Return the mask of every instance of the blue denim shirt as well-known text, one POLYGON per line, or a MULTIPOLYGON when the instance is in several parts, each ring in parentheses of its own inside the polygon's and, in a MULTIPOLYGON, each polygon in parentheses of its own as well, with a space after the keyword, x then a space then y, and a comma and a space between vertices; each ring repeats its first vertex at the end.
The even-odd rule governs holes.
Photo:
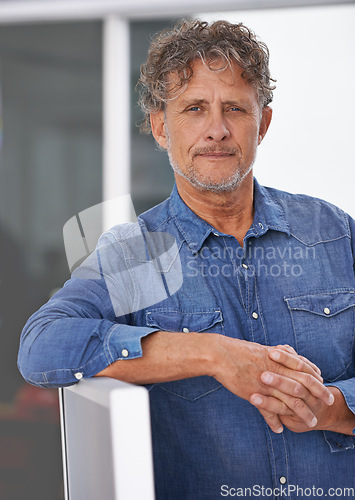
MULTIPOLYGON (((340 389, 349 408, 355 413, 355 280, 354 276, 355 222, 341 210, 321 200, 262 187, 254 182, 255 217, 241 247, 234 237, 221 233, 191 211, 181 199, 175 186, 171 198, 141 216, 138 223, 114 227, 102 236, 93 263, 85 264, 49 302, 30 318, 22 334, 18 367, 28 382, 45 387, 68 386, 82 377, 91 377, 117 359, 141 357, 141 337, 157 330, 217 333, 266 345, 288 344, 318 365, 326 382, 340 389), (157 246, 161 234, 173 239, 162 243, 164 249, 155 260, 144 246, 137 243, 142 234, 158 236, 151 246, 157 246), (155 282, 154 272, 160 276, 160 285, 155 282), (117 277, 110 283, 110 274, 117 277)), ((281 435, 270 431, 257 409, 247 402, 232 394, 213 378, 205 376, 149 386, 150 393, 157 499, 201 500, 232 496, 285 498, 316 498, 337 493, 337 498, 350 498, 344 488, 355 488, 355 437, 326 431, 294 433, 285 428, 281 435)))

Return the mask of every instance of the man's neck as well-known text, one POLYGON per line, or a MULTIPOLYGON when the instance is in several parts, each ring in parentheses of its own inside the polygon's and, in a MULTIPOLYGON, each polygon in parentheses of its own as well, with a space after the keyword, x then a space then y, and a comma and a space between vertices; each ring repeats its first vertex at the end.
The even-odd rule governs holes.
POLYGON ((234 191, 228 192, 215 193, 211 191, 196 190, 188 181, 179 176, 176 176, 176 182, 179 194, 188 207, 202 219, 206 221, 219 231, 234 236, 242 247, 243 241, 245 235, 252 223, 254 215, 253 194, 253 176, 251 172, 234 191))

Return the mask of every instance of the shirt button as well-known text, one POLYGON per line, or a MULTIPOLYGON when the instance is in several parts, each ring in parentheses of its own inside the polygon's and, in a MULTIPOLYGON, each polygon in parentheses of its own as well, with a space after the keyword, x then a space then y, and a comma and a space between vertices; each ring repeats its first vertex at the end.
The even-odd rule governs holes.
POLYGON ((259 317, 257 312, 253 312, 252 315, 253 319, 255 319, 255 320, 259 318, 257 317, 259 317))
POLYGON ((287 480, 285 476, 281 476, 279 479, 280 484, 284 485, 285 483, 286 485, 287 480))
POLYGON ((330 309, 327 307, 326 306, 323 310, 323 312, 327 315, 331 314, 330 313, 330 309))
POLYGON ((83 373, 79 372, 78 372, 74 374, 74 376, 77 380, 81 380, 83 377, 83 373))
POLYGON ((183 329, 184 334, 185 333, 189 333, 189 329, 185 327, 183 329))
POLYGON ((129 353, 130 352, 126 349, 122 349, 121 354, 122 356, 126 358, 127 356, 128 358, 129 353))
POLYGON ((244 263, 243 262, 242 266, 244 269, 248 269, 248 265, 244 263))

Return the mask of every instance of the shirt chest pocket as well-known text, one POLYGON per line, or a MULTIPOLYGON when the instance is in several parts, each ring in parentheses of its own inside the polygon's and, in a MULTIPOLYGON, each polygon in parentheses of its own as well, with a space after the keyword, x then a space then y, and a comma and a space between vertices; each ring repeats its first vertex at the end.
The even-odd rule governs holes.
MULTIPOLYGON (((222 311, 218 309, 212 310, 184 311, 180 311, 173 309, 150 309, 146 314, 146 322, 147 326, 157 328, 163 331, 180 332, 190 333, 199 332, 224 334, 222 311)), ((213 392, 222 386, 213 377, 205 376, 200 376, 176 381, 157 384, 154 386, 173 395, 190 401, 194 401, 213 392)))
POLYGON ((352 354, 355 332, 355 291, 344 291, 306 295, 285 299, 290 312, 295 336, 297 352, 305 356, 315 363, 321 370, 325 382, 332 382, 346 374, 352 363, 352 354))

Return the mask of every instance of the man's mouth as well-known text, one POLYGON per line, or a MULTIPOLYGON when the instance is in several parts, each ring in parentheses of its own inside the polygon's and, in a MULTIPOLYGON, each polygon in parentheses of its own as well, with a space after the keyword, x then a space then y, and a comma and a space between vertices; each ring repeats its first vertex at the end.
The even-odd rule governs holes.
POLYGON ((234 155, 230 153, 206 153, 199 155, 205 157, 218 158, 224 158, 229 157, 234 155))
POLYGON ((195 152, 194 157, 199 156, 200 156, 206 159, 217 159, 215 160, 221 159, 225 159, 235 155, 235 151, 224 151, 226 150, 219 151, 215 151, 201 150, 203 151, 199 151, 195 152))

